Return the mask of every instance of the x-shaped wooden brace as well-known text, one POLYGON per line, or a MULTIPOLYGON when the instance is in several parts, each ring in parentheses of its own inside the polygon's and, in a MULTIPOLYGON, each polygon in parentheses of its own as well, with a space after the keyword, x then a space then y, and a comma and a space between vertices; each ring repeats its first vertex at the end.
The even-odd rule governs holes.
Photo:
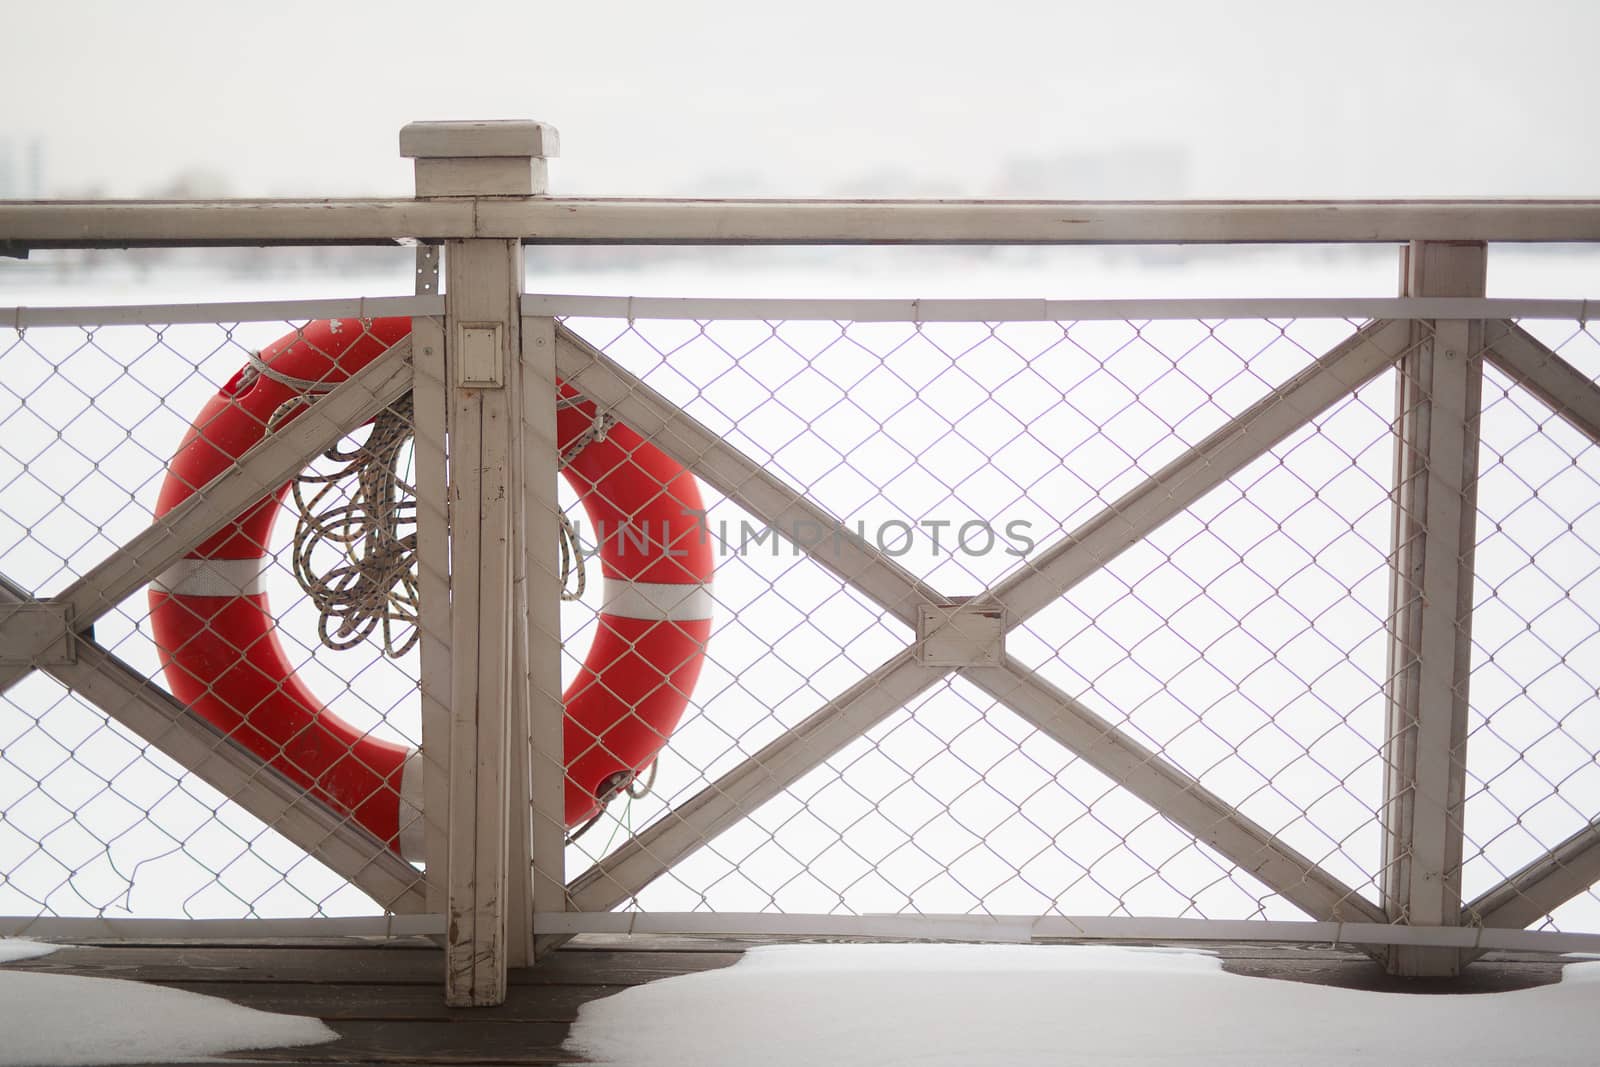
MULTIPOLYGON (((1411 344, 1407 322, 1379 321, 1368 325, 1096 516, 1015 575, 970 603, 1003 610, 1008 628, 1017 626, 1397 360, 1411 344)), ((1001 666, 960 668, 964 677, 1221 855, 1317 919, 1385 922, 1381 910, 1088 707, 1009 657, 1001 666)), ((569 886, 571 908, 601 912, 616 906, 944 677, 949 670, 919 665, 913 645, 883 663, 862 680, 592 867, 569 886)), ((561 375, 771 528, 821 530, 830 553, 810 552, 814 560, 865 593, 900 621, 914 627, 918 605, 949 603, 932 589, 585 342, 563 329, 557 347, 561 375)), ((1600 879, 1599 820, 1466 907, 1467 921, 1519 928, 1600 879)), ((1592 439, 1600 440, 1600 388, 1509 321, 1486 324, 1487 357, 1592 439)))
MULTIPOLYGON (((402 343, 317 401, 283 433, 270 436, 223 474, 52 599, 36 600, 0 577, 0 692, 41 668, 396 913, 421 911, 425 900, 419 874, 353 822, 334 813, 186 709, 159 687, 86 635, 88 627, 252 504, 303 469, 310 459, 408 391, 412 383, 409 344, 402 343)), ((1410 341, 1406 323, 1384 320, 1367 326, 973 603, 1002 609, 1011 628, 1033 615, 1399 358, 1410 341)), ((1091 709, 1010 658, 999 666, 959 669, 963 676, 1204 843, 1316 918, 1383 922, 1376 907, 1091 709)), ((615 907, 948 674, 948 669, 920 665, 912 645, 577 878, 568 889, 572 909, 591 912, 615 907)), ((949 601, 585 342, 563 329, 558 344, 558 373, 770 527, 820 529, 833 552, 812 557, 912 627, 919 605, 949 601)), ((1466 906, 1466 920, 1493 927, 1520 928, 1600 880, 1599 819, 1466 906)), ((1600 442, 1600 388, 1511 322, 1489 322, 1486 357, 1573 426, 1600 442)))

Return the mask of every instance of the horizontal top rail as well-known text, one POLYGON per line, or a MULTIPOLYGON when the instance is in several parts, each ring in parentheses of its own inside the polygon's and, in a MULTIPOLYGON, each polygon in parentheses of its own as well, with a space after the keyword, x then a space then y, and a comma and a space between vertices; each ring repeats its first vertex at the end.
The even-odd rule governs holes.
POLYGON ((443 296, 393 296, 320 299, 131 305, 0 307, 0 328, 25 329, 43 327, 88 327, 142 325, 161 326, 191 324, 311 321, 316 319, 443 316, 446 302, 443 296))
MULTIPOLYGON (((1259 298, 1172 298, 1076 300, 1022 299, 909 299, 656 297, 571 294, 526 294, 520 301, 524 315, 628 320, 901 322, 906 323, 1038 322, 1346 319, 1562 320, 1585 323, 1600 312, 1600 299, 1313 297, 1259 298)), ((390 296, 235 302, 78 306, 0 306, 0 329, 239 323, 395 316, 442 316, 444 296, 390 296)))
POLYGON ((1600 242, 1600 200, 1512 199, 1449 200, 1225 201, 734 200, 561 198, 529 196, 431 199, 0 202, 0 252, 35 248, 301 244, 378 244, 480 237, 548 244, 815 245, 886 244, 1061 244, 1397 243, 1415 240, 1505 242, 1600 242))
POLYGON ((1290 297, 1282 298, 1177 298, 1057 300, 1043 299, 878 299, 646 297, 591 295, 529 294, 522 298, 522 313, 529 315, 612 319, 897 322, 1051 322, 1258 319, 1545 319, 1587 322, 1591 315, 1600 315, 1600 299, 1290 297))

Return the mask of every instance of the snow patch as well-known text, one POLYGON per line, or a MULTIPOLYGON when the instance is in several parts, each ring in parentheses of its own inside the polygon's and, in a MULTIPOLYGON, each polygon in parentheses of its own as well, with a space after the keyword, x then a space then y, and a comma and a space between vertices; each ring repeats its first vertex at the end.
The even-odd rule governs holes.
POLYGON ((1561 984, 1508 993, 1447 996, 1372 993, 1227 974, 1218 959, 1194 953, 1104 946, 944 945, 790 945, 753 948, 733 967, 656 982, 583 1006, 566 1049, 611 1067, 747 1067, 848 1067, 912 1063, 920 1067, 963 1067, 986 1062, 1018 1067, 1116 1063, 1120 1067, 1305 1064, 1320 1067, 1367 1064, 1375 1057, 1417 1065, 1591 1064, 1600 1059, 1600 1013, 1594 1010, 1600 963, 1568 965, 1561 984))
POLYGON ((0 938, 0 964, 43 956, 57 951, 59 946, 18 938, 0 938))
MULTIPOLYGON (((88 1065, 193 1060, 240 1050, 315 1044, 336 1039, 339 1035, 316 1019, 255 1011, 218 998, 129 981, 20 971, 0 973, 0 1065, 88 1065)), ((6 939, 0 941, 0 963, 49 954, 58 946, 6 939)))

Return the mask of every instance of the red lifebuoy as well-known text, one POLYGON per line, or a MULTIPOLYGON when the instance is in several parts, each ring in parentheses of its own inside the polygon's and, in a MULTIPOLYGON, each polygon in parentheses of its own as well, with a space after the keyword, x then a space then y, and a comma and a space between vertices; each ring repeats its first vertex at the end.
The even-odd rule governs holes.
MULTIPOLYGON (((598 536, 603 589, 596 637, 565 699, 566 822, 572 827, 595 815, 606 796, 649 766, 681 719, 700 671, 711 624, 712 551, 699 516, 704 506, 693 475, 625 425, 615 424, 576 454, 563 472, 598 536)), ((337 811, 346 813, 407 859, 421 859, 421 762, 414 750, 366 735, 339 718, 302 683, 275 632, 276 621, 261 584, 272 528, 288 488, 287 484, 237 517, 150 585, 151 626, 168 682, 178 700, 337 811)), ((244 367, 201 410, 171 463, 155 509, 159 518, 201 488, 263 438, 276 414, 282 424, 300 413, 298 380, 337 385, 409 335, 410 318, 317 320, 260 352, 260 368, 244 367)), ((565 383, 557 419, 557 444, 564 451, 591 428, 598 412, 565 383)))

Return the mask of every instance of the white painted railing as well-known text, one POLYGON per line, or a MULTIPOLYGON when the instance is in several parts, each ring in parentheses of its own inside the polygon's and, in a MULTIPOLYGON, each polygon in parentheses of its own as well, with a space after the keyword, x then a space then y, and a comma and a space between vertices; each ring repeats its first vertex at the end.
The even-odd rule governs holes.
MULTIPOLYGON (((994 204, 561 200, 542 196, 546 127, 442 124, 409 128, 418 200, 353 202, 0 204, 0 248, 425 241, 417 296, 291 302, 0 309, 0 910, 6 932, 384 929, 445 934, 454 1003, 496 1003, 506 974, 576 932, 619 930, 1017 939, 1055 937, 1327 938, 1364 944, 1398 973, 1450 973, 1487 948, 1593 949, 1600 911, 1600 366, 1586 300, 1486 299, 1484 241, 1600 241, 1600 202, 994 204), (1405 244, 1397 297, 1183 300, 750 300, 524 293, 524 243, 1392 242, 1405 244), (173 668, 197 670, 153 622, 145 588, 375 415, 410 395, 417 649, 388 659, 374 652, 312 653, 318 617, 291 574, 282 534, 250 556, 275 621, 276 641, 331 712, 368 738, 419 751, 400 772, 365 767, 365 753, 324 767, 294 727, 261 740, 289 683, 253 689, 236 673, 264 662, 259 642, 174 695, 173 668), (617 796, 587 823, 563 794, 585 748, 633 772, 650 760, 563 735, 563 711, 587 685, 608 691, 618 719, 662 730, 657 699, 684 706, 642 794, 617 796), (303 396, 262 414, 259 444, 232 455, 183 505, 157 508, 178 439, 228 380, 266 349, 256 372, 303 396), (588 592, 563 606, 560 515, 589 552, 608 539, 580 504, 563 504, 556 472, 570 462, 592 505, 610 483, 599 456, 636 471, 627 499, 597 501, 633 519, 650 567, 625 574, 627 544, 590 559, 588 592), (651 536, 644 447, 691 471, 704 493, 687 526, 651 536), (328 366, 318 386, 272 364, 273 343, 356 347, 372 342, 361 369, 328 366), (709 594, 672 571, 690 530, 716 569, 709 594), (688 675, 651 644, 669 630, 695 635, 688 675), (352 759, 379 785, 351 799, 338 782, 352 759), (609 633, 621 642, 585 683, 577 667, 609 633)), ((210 615, 186 641, 237 632, 210 615)), ((237 571, 229 563, 181 564, 183 575, 237 571)))

